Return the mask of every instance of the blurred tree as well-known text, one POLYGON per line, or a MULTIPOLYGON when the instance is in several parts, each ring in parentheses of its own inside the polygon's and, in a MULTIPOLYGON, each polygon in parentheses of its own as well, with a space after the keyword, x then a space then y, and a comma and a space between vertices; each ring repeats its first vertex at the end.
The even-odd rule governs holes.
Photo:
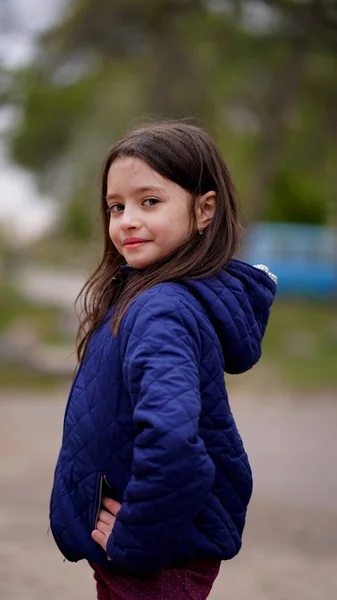
POLYGON ((21 116, 11 133, 10 144, 13 159, 35 173, 42 188, 63 201, 64 209, 61 226, 65 235, 83 241, 89 238, 97 209, 94 202, 100 161, 109 145, 129 126, 136 125, 144 114, 159 117, 193 117, 200 121, 216 138, 238 181, 247 220, 265 219, 325 222, 335 210, 335 176, 336 90, 335 81, 337 46, 337 11, 328 0, 116 0, 72 0, 58 23, 39 38, 39 50, 31 66, 14 73, 1 89, 2 100, 19 106, 21 116))
POLYGON ((283 220, 325 222, 328 205, 332 201, 327 196, 327 188, 333 189, 329 182, 326 187, 326 174, 325 164, 332 150, 330 128, 325 126, 327 108, 335 94, 336 88, 333 75, 337 65, 337 11, 328 0, 266 0, 265 5, 273 9, 276 23, 263 39, 271 60, 263 62, 267 84, 263 90, 263 97, 259 97, 259 113, 260 135, 256 138, 255 151, 255 166, 251 181, 251 191, 248 195, 248 220, 256 220, 262 217, 281 218, 283 204, 283 220), (316 187, 312 177, 313 162, 325 181, 317 179, 316 187), (315 145, 315 139, 318 135, 320 139, 320 152, 315 145), (285 195, 280 203, 279 193, 282 188, 285 195), (306 194, 309 187, 305 180, 315 186, 306 194), (303 181, 300 194, 298 185, 299 180, 303 181), (323 117, 323 122, 317 121, 317 117, 323 117), (287 159, 292 154, 292 163, 287 159), (307 151, 310 143, 312 151, 307 151), (316 122, 313 128, 313 118, 316 122))

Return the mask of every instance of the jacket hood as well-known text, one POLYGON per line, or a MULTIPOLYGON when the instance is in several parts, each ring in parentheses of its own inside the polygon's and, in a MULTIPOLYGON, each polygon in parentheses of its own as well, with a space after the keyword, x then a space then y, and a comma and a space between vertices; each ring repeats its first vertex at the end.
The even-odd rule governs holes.
POLYGON ((257 363, 261 355, 261 344, 268 320, 271 306, 275 295, 277 278, 263 265, 253 266, 237 260, 231 260, 225 270, 221 271, 218 275, 198 280, 189 280, 184 283, 200 303, 204 307, 215 330, 223 350, 226 373, 237 374, 247 371, 257 363))
MULTIPOLYGON (((270 310, 276 291, 277 277, 271 273, 267 267, 263 265, 252 266, 244 262, 232 259, 226 269, 211 277, 193 280, 185 280, 180 283, 189 289, 189 290, 205 309, 221 344, 225 363, 225 372, 232 374, 242 373, 253 367, 261 357, 261 343, 268 322, 270 310)), ((122 265, 121 270, 127 277, 136 270, 128 265, 122 265)))

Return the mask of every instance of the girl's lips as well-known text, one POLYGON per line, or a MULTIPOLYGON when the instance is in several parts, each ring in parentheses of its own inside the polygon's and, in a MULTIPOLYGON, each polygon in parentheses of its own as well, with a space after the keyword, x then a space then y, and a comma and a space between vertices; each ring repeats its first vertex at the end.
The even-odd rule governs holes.
POLYGON ((124 246, 125 248, 130 249, 135 249, 147 243, 148 242, 144 240, 144 241, 133 242, 125 243, 124 246))

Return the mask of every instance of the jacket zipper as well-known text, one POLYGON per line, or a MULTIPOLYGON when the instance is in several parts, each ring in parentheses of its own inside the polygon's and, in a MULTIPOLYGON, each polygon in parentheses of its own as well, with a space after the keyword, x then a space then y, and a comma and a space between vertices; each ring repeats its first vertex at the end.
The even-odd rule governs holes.
POLYGON ((103 482, 105 478, 104 474, 103 476, 102 474, 99 479, 98 501, 98 503, 95 516, 94 524, 94 528, 96 529, 98 517, 101 505, 102 497, 103 482))
POLYGON ((96 528, 99 513, 102 501, 103 483, 104 483, 110 488, 108 489, 112 489, 107 479, 105 473, 104 475, 100 475, 99 480, 98 499, 98 503, 95 515, 94 528, 96 528))
POLYGON ((106 475, 103 475, 103 477, 104 481, 109 488, 112 489, 112 488, 108 481, 107 480, 106 475))
MULTIPOLYGON (((105 474, 103 476, 103 480, 106 485, 107 485, 109 489, 113 489, 112 488, 109 483, 105 474)), ((110 561, 112 560, 107 554, 107 560, 110 561)), ((101 492, 102 494, 102 491, 101 492)))

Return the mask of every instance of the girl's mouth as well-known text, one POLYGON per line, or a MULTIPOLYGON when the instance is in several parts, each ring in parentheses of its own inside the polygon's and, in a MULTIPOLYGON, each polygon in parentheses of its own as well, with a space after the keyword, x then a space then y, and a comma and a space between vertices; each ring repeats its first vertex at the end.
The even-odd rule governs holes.
POLYGON ((124 244, 124 247, 128 249, 135 249, 141 246, 148 242, 144 241, 140 241, 138 242, 131 242, 124 244))

